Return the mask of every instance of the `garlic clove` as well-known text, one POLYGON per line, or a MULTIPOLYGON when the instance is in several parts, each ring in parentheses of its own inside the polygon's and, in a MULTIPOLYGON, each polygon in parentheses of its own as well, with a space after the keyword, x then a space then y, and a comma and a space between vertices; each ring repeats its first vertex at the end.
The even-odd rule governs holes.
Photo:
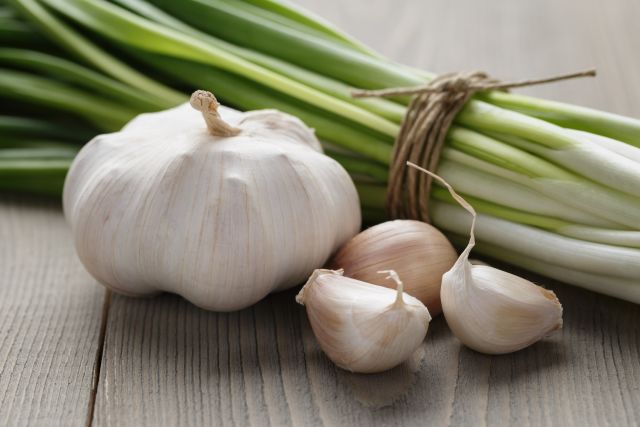
POLYGON ((321 348, 336 365, 351 372, 366 373, 381 372, 392 368, 409 359, 422 343, 426 335, 431 317, 428 310, 419 300, 402 292, 401 281, 397 291, 346 277, 339 271, 319 269, 314 272, 296 298, 299 303, 305 306, 310 323, 321 348))
POLYGON ((461 254, 453 267, 442 277, 441 299, 444 316, 454 335, 465 345, 479 352, 490 354, 502 354, 517 351, 534 343, 562 327, 562 307, 554 293, 512 274, 484 265, 472 265, 469 261, 470 252, 475 245, 475 237, 474 232, 477 215, 473 207, 467 202, 441 177, 408 161, 407 165, 431 176, 447 188, 454 199, 472 215, 469 243, 461 254))
POLYGON ((354 237, 341 247, 329 263, 329 269, 343 269, 345 276, 380 286, 391 287, 392 283, 376 272, 382 269, 392 269, 401 277, 404 284, 404 291, 420 300, 434 317, 441 312, 440 291, 442 275, 453 266, 457 258, 457 253, 445 236, 432 225, 420 221, 410 220, 395 220, 378 224, 363 231, 354 237))
POLYGON ((489 266, 471 264, 467 262, 444 275, 441 296, 446 321, 453 333, 463 344, 472 349, 487 354, 502 354, 517 351, 536 342, 562 327, 562 307, 555 294, 522 278, 489 266))

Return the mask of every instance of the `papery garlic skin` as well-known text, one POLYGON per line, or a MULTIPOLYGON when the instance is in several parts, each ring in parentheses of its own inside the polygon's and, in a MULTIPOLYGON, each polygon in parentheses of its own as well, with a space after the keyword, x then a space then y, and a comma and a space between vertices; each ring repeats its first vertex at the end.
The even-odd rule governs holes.
POLYGON ((324 264, 333 251, 359 231, 361 219, 358 196, 354 185, 347 173, 337 162, 324 155, 312 131, 297 118, 272 110, 241 113, 221 107, 220 112, 229 125, 240 129, 240 134, 230 137, 217 137, 210 134, 200 113, 186 104, 170 110, 139 116, 119 132, 96 137, 84 147, 74 161, 66 179, 63 199, 65 215, 72 229, 77 253, 87 269, 98 281, 119 292, 132 295, 146 295, 162 291, 176 292, 200 307, 220 311, 237 310, 251 305, 271 292, 295 286, 306 279, 313 270, 324 264))
POLYGON ((536 342, 562 327, 562 307, 554 293, 510 273, 489 266, 469 264, 466 260, 443 276, 441 299, 444 313, 447 323, 454 334, 464 345, 476 351, 488 354, 501 354, 513 352, 524 348, 536 342))
POLYGON ((440 291, 442 275, 453 266, 457 258, 457 253, 445 236, 432 225, 420 221, 410 220, 394 220, 375 225, 361 232, 343 245, 329 262, 329 269, 344 269, 344 275, 361 281, 391 288, 394 283, 376 272, 382 269, 393 269, 402 279, 405 292, 415 297, 427 306, 432 316, 436 316, 441 312, 440 291))
POLYGON ((398 304, 396 291, 383 287, 344 277, 340 271, 324 270, 316 270, 295 299, 300 303, 305 305, 310 323, 321 348, 336 365, 351 372, 366 373, 381 372, 392 368, 409 359, 423 342, 431 319, 428 309, 418 300, 406 293, 402 294, 402 301, 398 304))

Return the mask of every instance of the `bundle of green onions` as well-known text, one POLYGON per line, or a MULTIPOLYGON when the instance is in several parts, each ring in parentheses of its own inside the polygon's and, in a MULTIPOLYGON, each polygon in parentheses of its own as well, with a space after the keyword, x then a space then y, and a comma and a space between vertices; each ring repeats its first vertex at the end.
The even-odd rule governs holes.
MULTIPOLYGON (((432 75, 387 60, 312 14, 278 0, 10 0, 5 5, 0 1, 0 110, 0 188, 59 195, 66 170, 80 145, 93 134, 116 130, 139 113, 167 108, 186 101, 185 94, 196 88, 211 90, 227 104, 243 110, 274 108, 296 115, 316 130, 329 154, 342 163, 358 185, 366 222, 385 220, 385 195, 391 149, 409 100, 405 98, 381 99, 352 99, 351 88, 373 89, 424 84, 432 75)), ((640 303, 640 121, 581 107, 500 92, 484 92, 475 96, 458 116, 448 138, 438 170, 480 213, 477 224, 478 252, 533 271, 609 295, 640 303)), ((435 187, 430 195, 433 223, 455 240, 468 234, 470 218, 442 188, 435 187)))

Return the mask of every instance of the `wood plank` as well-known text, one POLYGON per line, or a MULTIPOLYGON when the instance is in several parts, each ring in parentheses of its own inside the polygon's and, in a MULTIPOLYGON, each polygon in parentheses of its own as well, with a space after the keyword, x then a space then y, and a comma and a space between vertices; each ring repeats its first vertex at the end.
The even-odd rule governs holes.
POLYGON ((460 346, 439 317, 433 324, 423 348, 425 357, 383 374, 362 376, 339 370, 320 352, 302 308, 293 303, 294 291, 273 295, 254 307, 237 313, 221 314, 203 311, 172 295, 152 299, 136 299, 114 296, 110 314, 94 421, 98 425, 390 425, 423 425, 426 419, 434 425, 542 425, 565 419, 568 425, 589 425, 596 421, 613 425, 627 425, 640 418, 640 394, 636 391, 640 378, 640 332, 634 326, 640 322, 640 311, 635 305, 554 283, 550 286, 565 303, 565 327, 562 333, 521 352, 500 357, 483 356, 460 346))
MULTIPOLYGON (((423 348, 424 356, 384 374, 364 376, 351 374, 334 367, 319 350, 303 309, 293 303, 294 291, 273 295, 250 309, 230 314, 207 313, 172 295, 146 300, 115 296, 110 311, 94 419, 95 425, 408 425, 595 425, 635 425, 640 419, 640 307, 530 275, 556 292, 565 306, 564 329, 554 337, 515 354, 498 357, 483 356, 460 346, 441 318, 434 320, 423 348)), ((600 78, 532 88, 522 91, 640 117, 639 59, 640 27, 634 24, 640 6, 631 0, 613 0, 603 9, 597 0, 557 2, 552 0, 533 2, 455 0, 406 1, 374 0, 305 0, 301 2, 389 56, 402 62, 436 71, 483 69, 502 79, 537 77, 594 66, 600 70, 600 78)))
POLYGON ((92 390, 96 382, 94 376, 101 339, 100 331, 105 291, 90 278, 78 261, 59 204, 25 197, 1 197, 0 202, 0 329, 0 425, 10 426, 31 425, 86 425, 93 405, 92 390))

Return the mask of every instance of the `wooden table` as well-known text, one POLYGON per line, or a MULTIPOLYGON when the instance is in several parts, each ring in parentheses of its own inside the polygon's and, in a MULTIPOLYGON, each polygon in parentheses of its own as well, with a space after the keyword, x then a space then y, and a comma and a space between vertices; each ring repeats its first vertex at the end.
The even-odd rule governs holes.
MULTIPOLYGON (((58 202, 3 195, 0 205, 0 425, 305 425, 476 425, 637 425, 640 421, 640 307, 537 277, 537 281, 556 291, 564 306, 564 330, 552 338, 515 354, 498 357, 483 356, 460 346, 440 317, 433 322, 421 358, 382 375, 359 376, 337 369, 320 353, 302 307, 293 302, 294 291, 273 295, 250 309, 228 314, 207 313, 172 295, 140 300, 108 294, 84 270, 75 256, 70 235, 58 202)), ((423 1, 373 0, 306 0, 302 2, 392 58, 435 71, 483 69, 502 79, 537 77, 596 66, 600 77, 532 88, 523 91, 640 117, 640 3, 633 0, 512 1, 437 0, 423 1)))

